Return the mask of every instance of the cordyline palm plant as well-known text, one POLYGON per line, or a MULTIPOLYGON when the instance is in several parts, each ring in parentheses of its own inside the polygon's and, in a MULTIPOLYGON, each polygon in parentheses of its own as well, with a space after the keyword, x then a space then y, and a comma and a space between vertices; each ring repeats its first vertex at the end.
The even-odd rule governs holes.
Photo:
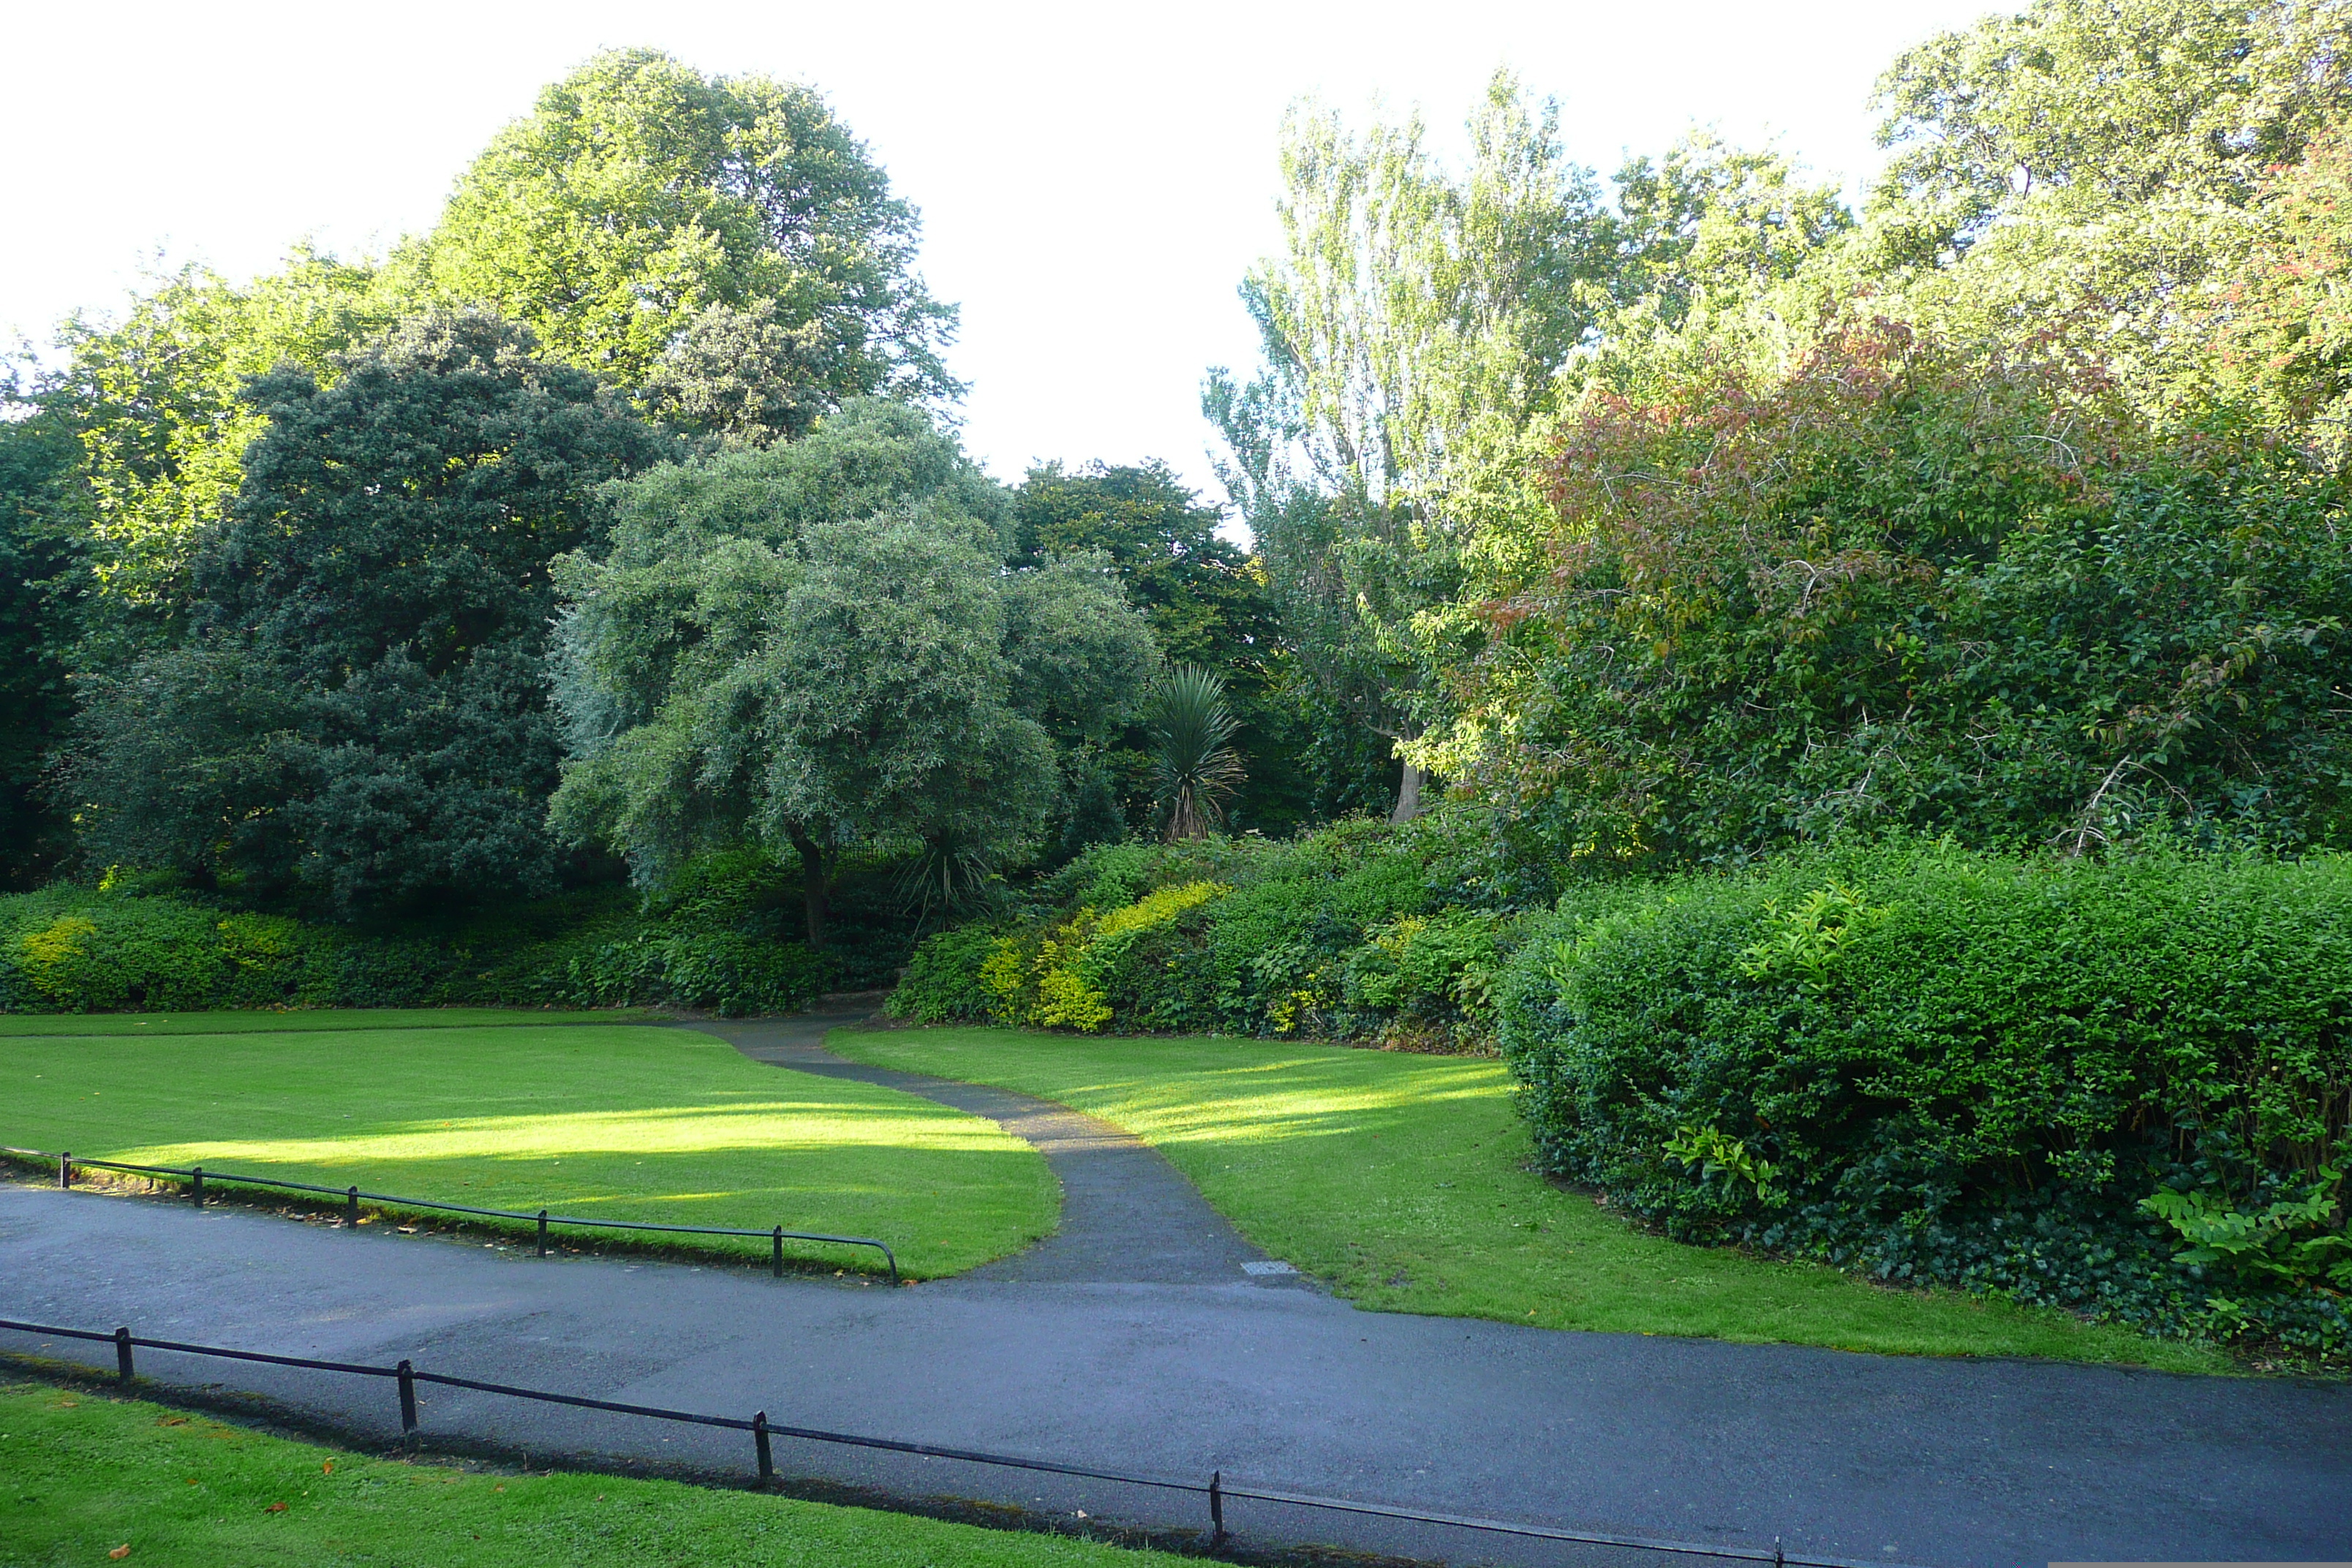
POLYGON ((1213 672, 1188 664, 1171 668, 1160 680, 1150 708, 1150 728, 1157 744, 1156 772, 1167 840, 1205 837, 1223 818, 1223 806, 1245 777, 1242 763, 1228 743, 1239 726, 1224 701, 1224 681, 1213 672))

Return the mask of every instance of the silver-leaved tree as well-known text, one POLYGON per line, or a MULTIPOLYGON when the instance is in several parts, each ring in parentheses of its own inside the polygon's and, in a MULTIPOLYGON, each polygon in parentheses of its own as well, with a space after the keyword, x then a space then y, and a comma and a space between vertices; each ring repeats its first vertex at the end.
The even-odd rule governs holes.
POLYGON ((1009 574, 1010 500, 917 409, 876 399, 852 402, 794 444, 663 467, 617 488, 614 543, 602 557, 576 553, 557 563, 567 606, 557 636, 556 693, 571 757, 551 810, 560 832, 625 853, 640 880, 656 885, 697 850, 748 841, 799 856, 810 942, 824 943, 831 880, 840 855, 856 847, 909 852, 950 879, 982 870, 1040 832, 1059 790, 1056 752, 1125 721, 1160 660, 1154 638, 1104 559, 1077 556, 1009 574))

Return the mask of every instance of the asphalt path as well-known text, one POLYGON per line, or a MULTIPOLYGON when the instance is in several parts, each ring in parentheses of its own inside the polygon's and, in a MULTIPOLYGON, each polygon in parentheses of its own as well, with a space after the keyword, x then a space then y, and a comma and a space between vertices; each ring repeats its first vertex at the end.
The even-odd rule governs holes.
MULTIPOLYGON (((1030 1252, 961 1278, 905 1287, 602 1257, 551 1258, 443 1237, 298 1224, 262 1211, 0 1184, 0 1316, 326 1359, 389 1363, 614 1400, 728 1415, 1200 1481, 1215 1468, 1230 1482, 1584 1530, 1862 1561, 1959 1565, 2137 1560, 2352 1559, 2352 1394, 2341 1385, 2192 1377, 2020 1361, 1888 1358, 1803 1348, 1545 1331, 1485 1321, 1365 1312, 1277 1273, 1149 1148, 1087 1118, 1018 1096, 831 1062, 816 1053, 825 1017, 719 1028, 762 1060, 890 1082, 989 1114, 1037 1142, 1065 1183, 1063 1229, 1030 1252)), ((1206 1524, 1199 1498, 945 1461, 779 1440, 780 1471, 909 1499, 952 1497, 1178 1532, 1206 1524)), ((427 1387, 425 1437, 554 1459, 748 1472, 747 1437, 427 1387)), ((1238 1502, 1226 1518, 1245 1544, 1331 1546, 1457 1562, 1619 1563, 1663 1558, 1238 1502)), ((140 1373, 161 1383, 247 1396, 367 1445, 397 1437, 397 1408, 385 1383, 142 1351, 140 1373)), ((111 1365, 111 1349, 4 1334, 0 1348, 111 1365)))

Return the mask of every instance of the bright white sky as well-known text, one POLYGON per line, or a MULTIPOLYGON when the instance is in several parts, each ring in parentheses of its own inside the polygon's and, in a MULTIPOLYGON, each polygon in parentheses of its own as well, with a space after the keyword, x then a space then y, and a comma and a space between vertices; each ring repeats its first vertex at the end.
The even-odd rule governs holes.
POLYGON ((951 367, 970 384, 966 442, 999 476, 1014 479, 1031 459, 1166 459, 1206 489, 1212 479, 1197 390, 1205 366, 1253 363, 1255 340, 1234 290, 1246 266, 1273 247, 1276 132, 1286 104, 1312 93, 1360 120, 1377 99, 1453 134, 1497 64, 1562 100, 1570 154, 1607 172, 1625 151, 1659 151, 1695 121, 1747 143, 1773 135, 1817 171, 1853 184, 1877 166, 1866 100, 1875 76, 1901 47, 1988 12, 1988 0, 1668 0, 1507 4, 1507 0, 1196 0, 1184 5, 769 3, 560 4, 117 5, 0 0, 11 151, 0 166, 0 200, 15 237, 0 248, 0 331, 40 340, 70 310, 115 310, 152 258, 199 259, 239 278, 269 267, 299 236, 349 253, 429 226, 453 178, 500 124, 527 111, 538 89, 602 47, 651 44, 712 73, 766 73, 817 86, 925 216, 924 269, 935 292, 964 310, 951 367))

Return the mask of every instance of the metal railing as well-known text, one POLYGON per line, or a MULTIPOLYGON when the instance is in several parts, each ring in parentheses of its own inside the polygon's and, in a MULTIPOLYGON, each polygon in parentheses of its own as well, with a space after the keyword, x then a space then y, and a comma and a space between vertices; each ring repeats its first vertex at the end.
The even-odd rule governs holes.
POLYGON ((288 1356, 133 1336, 126 1326, 106 1332, 0 1319, 0 1330, 110 1344, 116 1349, 118 1382, 128 1385, 135 1377, 133 1349, 146 1349, 394 1380, 396 1384, 404 1447, 418 1444, 421 1421, 415 1389, 421 1384, 669 1422, 748 1432, 753 1436, 756 1473, 763 1487, 776 1479, 771 1440, 775 1436, 1066 1476, 1200 1496, 1208 1505, 1213 1550, 1228 1542, 1224 1506, 1229 1500, 1255 1501, 1577 1545, 1605 1546, 1676 1555, 1776 1564, 1776 1568, 1903 1568, 1884 1562, 1786 1554, 1777 1541, 1770 1550, 1594 1531, 1420 1510, 1390 1505, 1224 1482, 1219 1470, 1202 1482, 1135 1475, 1042 1459, 862 1436, 772 1423, 763 1410, 743 1419, 590 1398, 416 1370, 407 1358, 390 1367, 288 1356))
POLYGON ((76 1158, 68 1152, 48 1152, 0 1145, 0 1155, 56 1163, 58 1186, 69 1189, 76 1167, 184 1179, 194 1205, 203 1206, 206 1184, 264 1187, 332 1196, 343 1200, 345 1226, 358 1226, 362 1203, 536 1223, 539 1257, 546 1256, 551 1226, 579 1227, 694 1235, 757 1237, 771 1240, 772 1273, 781 1279, 784 1272, 783 1242, 792 1240, 875 1248, 883 1254, 892 1285, 900 1281, 893 1250, 879 1239, 791 1231, 779 1226, 768 1230, 690 1226, 557 1215, 543 1208, 534 1213, 482 1207, 363 1191, 355 1185, 340 1188, 264 1176, 206 1171, 204 1167, 175 1168, 76 1158))

